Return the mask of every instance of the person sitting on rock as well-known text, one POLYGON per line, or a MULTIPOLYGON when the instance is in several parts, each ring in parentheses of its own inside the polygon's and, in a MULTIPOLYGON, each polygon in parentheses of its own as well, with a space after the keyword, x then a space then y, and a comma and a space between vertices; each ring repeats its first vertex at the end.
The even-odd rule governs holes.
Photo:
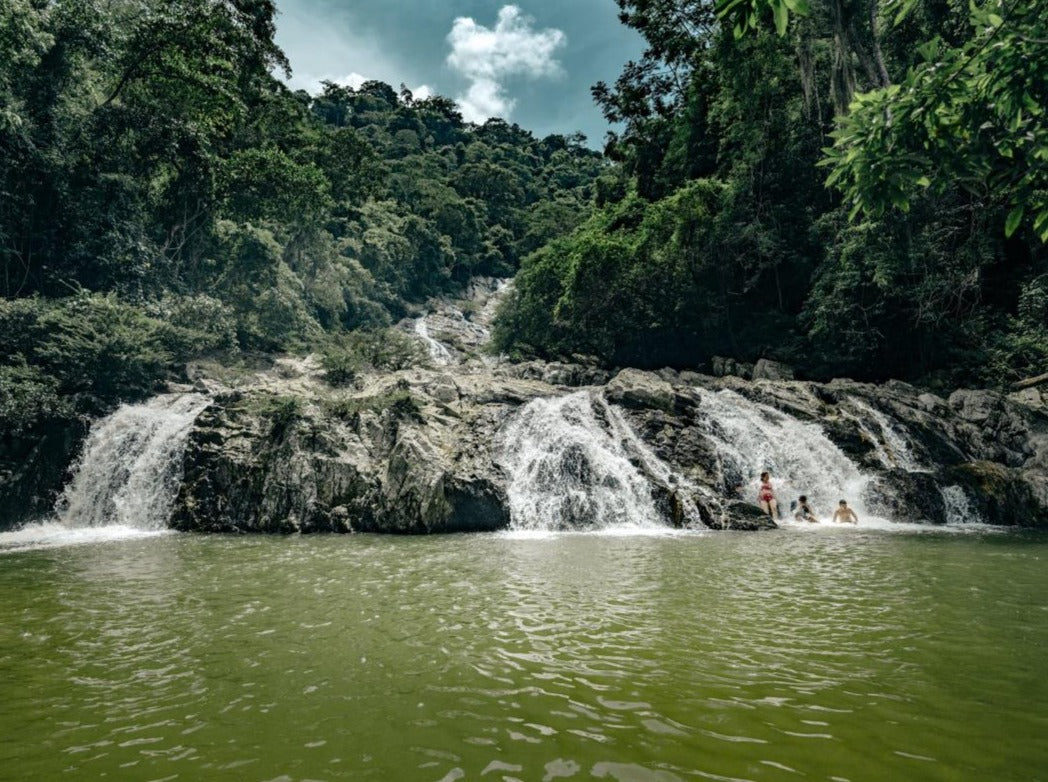
POLYGON ((797 501, 794 516, 796 520, 817 523, 818 519, 815 514, 806 496, 802 494, 797 501))
POLYGON ((758 496, 758 503, 762 511, 769 515, 774 520, 778 515, 778 508, 770 481, 770 473, 766 471, 760 474, 760 486, 758 496))
POLYGON ((853 510, 848 507, 846 500, 840 499, 838 508, 833 515, 833 522, 857 524, 858 520, 857 516, 853 510))

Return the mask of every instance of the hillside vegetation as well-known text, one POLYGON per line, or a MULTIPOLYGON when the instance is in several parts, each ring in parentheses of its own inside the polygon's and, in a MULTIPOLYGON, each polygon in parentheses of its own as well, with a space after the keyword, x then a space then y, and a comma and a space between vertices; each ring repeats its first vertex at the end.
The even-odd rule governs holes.
POLYGON ((608 165, 577 136, 538 137, 496 118, 480 126, 465 123, 451 100, 437 96, 421 100, 377 81, 355 89, 329 84, 317 95, 289 91, 277 77, 289 66, 273 39, 275 4, 266 0, 147 0, 135 3, 100 0, 4 0, 0 26, 0 429, 19 432, 57 415, 100 411, 115 401, 149 393, 172 366, 206 352, 309 350, 339 342, 340 333, 386 327, 428 296, 453 289, 474 275, 512 275, 522 257, 580 224, 590 213, 594 180, 608 165))
POLYGON ((526 260, 495 337, 502 349, 544 356, 587 352, 610 364, 704 366, 715 353, 746 362, 765 357, 793 362, 807 377, 901 378, 940 387, 968 384, 1000 385, 1048 370, 1048 80, 1048 17, 1042 4, 1017 0, 739 0, 724 3, 720 20, 713 3, 699 0, 619 0, 622 21, 642 32, 649 46, 642 60, 628 64, 614 85, 597 84, 593 92, 609 120, 623 123, 606 147, 618 181, 598 189, 598 211, 574 234, 551 242, 526 260))

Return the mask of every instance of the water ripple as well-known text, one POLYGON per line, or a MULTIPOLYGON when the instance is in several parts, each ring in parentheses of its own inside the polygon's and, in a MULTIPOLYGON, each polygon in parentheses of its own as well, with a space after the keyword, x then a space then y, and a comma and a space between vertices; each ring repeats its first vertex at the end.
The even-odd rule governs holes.
POLYGON ((412 539, 344 538, 239 539, 174 536, 11 553, 0 570, 0 676, 5 683, 0 779, 75 777, 254 779, 607 779, 618 780, 838 778, 1031 779, 1048 765, 1042 736, 1048 725, 1048 687, 1037 673, 1048 638, 1048 578, 1043 567, 1044 539, 1001 536, 809 535, 786 531, 767 535, 412 539))

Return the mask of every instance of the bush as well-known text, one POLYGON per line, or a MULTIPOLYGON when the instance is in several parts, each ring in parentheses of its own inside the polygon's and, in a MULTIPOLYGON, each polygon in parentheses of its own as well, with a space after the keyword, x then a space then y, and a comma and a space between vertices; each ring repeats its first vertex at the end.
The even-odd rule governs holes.
POLYGON ((72 406, 69 399, 59 396, 57 380, 36 367, 27 366, 24 362, 19 364, 0 366, 0 431, 11 437, 21 434, 43 420, 72 416, 72 406))
POLYGON ((147 313, 164 324, 161 333, 161 342, 174 356, 184 360, 215 352, 233 352, 237 350, 236 319, 232 308, 217 299, 205 294, 187 296, 170 294, 146 306, 147 313))
POLYGON ((339 386, 351 384, 359 373, 368 369, 389 370, 398 370, 417 365, 424 361, 425 356, 417 342, 402 331, 393 328, 355 331, 332 339, 321 353, 321 362, 326 374, 326 378, 331 385, 339 386))
POLYGON ((343 344, 333 344, 325 348, 321 354, 321 363, 327 382, 333 386, 346 386, 351 384, 365 367, 365 362, 358 353, 343 344))
POLYGON ((145 314, 142 310, 119 300, 115 295, 81 294, 74 297, 57 300, 32 299, 0 302, 0 362, 11 367, 26 367, 35 373, 30 375, 12 370, 26 384, 41 391, 53 382, 59 395, 83 394, 107 404, 121 399, 141 397, 151 392, 166 374, 174 357, 161 338, 167 324, 145 314))

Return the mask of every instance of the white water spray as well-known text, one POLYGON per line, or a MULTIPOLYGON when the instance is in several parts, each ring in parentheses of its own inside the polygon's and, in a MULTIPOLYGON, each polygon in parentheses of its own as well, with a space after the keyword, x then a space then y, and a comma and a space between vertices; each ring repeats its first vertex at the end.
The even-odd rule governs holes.
POLYGON ((590 391, 580 391, 563 397, 536 399, 521 409, 501 434, 501 464, 506 472, 512 529, 518 530, 552 530, 665 529, 653 500, 652 485, 633 462, 637 461, 650 470, 657 459, 644 448, 618 412, 590 391))
POLYGON ((900 469, 910 472, 927 472, 928 469, 915 454, 907 438, 895 428, 887 415, 857 397, 850 397, 849 402, 861 414, 855 418, 860 427, 873 441, 878 459, 887 469, 900 469), (866 421, 871 418, 877 425, 879 432, 873 430, 866 421))
POLYGON ((946 523, 959 525, 983 523, 984 519, 973 506, 970 498, 961 486, 952 485, 939 488, 944 502, 946 523))
POLYGON ((700 399, 699 413, 700 423, 716 446, 723 480, 728 490, 739 489, 743 498, 756 503, 760 472, 770 471, 778 502, 784 519, 790 520, 789 503, 800 495, 806 495, 820 519, 829 520, 840 499, 846 499, 862 520, 868 515, 861 499, 870 478, 829 439, 818 424, 798 420, 771 407, 753 402, 734 392, 727 390, 716 392, 698 388, 700 399))
POLYGON ((181 456, 194 420, 210 401, 206 397, 196 394, 160 395, 142 404, 125 405, 93 425, 72 481, 66 488, 56 507, 58 518, 67 527, 74 528, 119 525, 137 529, 156 530, 166 527, 182 476, 181 456))

